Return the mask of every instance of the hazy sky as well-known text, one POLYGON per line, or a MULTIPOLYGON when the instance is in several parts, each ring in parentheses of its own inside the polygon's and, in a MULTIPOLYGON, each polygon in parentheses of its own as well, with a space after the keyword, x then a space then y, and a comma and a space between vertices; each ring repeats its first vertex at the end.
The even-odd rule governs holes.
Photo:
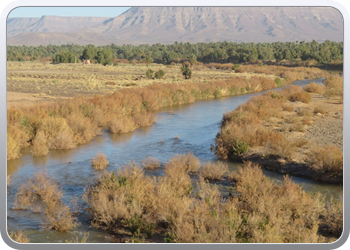
POLYGON ((129 9, 131 7, 18 7, 10 12, 8 18, 17 17, 40 17, 44 15, 69 16, 84 16, 107 17, 115 17, 119 15, 129 9))

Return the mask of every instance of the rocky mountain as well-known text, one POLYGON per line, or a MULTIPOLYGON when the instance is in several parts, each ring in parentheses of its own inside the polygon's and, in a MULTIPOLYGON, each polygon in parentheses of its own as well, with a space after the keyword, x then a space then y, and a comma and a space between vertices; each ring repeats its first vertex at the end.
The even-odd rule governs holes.
POLYGON ((7 22, 8 45, 40 45, 73 43, 78 44, 90 44, 101 45, 113 43, 118 44, 128 43, 132 44, 153 43, 193 42, 206 42, 225 41, 246 42, 309 41, 313 40, 322 41, 326 40, 343 41, 343 18, 339 11, 330 7, 134 7, 114 18, 44 16, 40 18, 9 18, 7 22))

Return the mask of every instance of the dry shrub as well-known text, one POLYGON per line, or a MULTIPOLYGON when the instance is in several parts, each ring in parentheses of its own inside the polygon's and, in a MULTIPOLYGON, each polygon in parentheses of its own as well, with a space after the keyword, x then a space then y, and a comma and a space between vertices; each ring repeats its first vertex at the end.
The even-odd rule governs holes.
POLYGON ((308 117, 312 116, 313 113, 310 108, 306 108, 302 107, 303 108, 298 108, 296 111, 297 115, 301 116, 305 116, 308 117))
POLYGON ((307 154, 307 158, 304 160, 313 168, 320 171, 330 173, 335 176, 340 175, 342 175, 343 171, 343 152, 338 148, 334 146, 328 145, 326 147, 322 146, 318 146, 314 145, 307 154))
POLYGON ((72 230, 74 228, 79 224, 76 219, 73 215, 68 205, 63 205, 61 202, 60 204, 48 203, 48 207, 45 211, 45 221, 42 225, 41 227, 46 230, 54 229, 55 230, 59 232, 63 232, 72 230))
MULTIPOLYGON (((125 229, 129 229, 134 239, 144 235, 151 238, 154 232, 165 235, 165 242, 192 243, 198 242, 205 243, 292 243, 312 243, 317 242, 319 238, 317 234, 322 217, 328 213, 330 219, 337 214, 339 207, 329 207, 325 212, 323 198, 319 195, 306 194, 298 185, 292 182, 290 178, 285 177, 283 186, 275 184, 264 175, 258 165, 248 162, 230 177, 236 181, 237 191, 241 194, 234 198, 222 198, 216 185, 211 185, 201 177, 196 184, 196 192, 191 195, 192 189, 191 180, 184 167, 176 167, 172 164, 168 164, 163 177, 154 178, 146 177, 142 169, 137 163, 131 162, 115 173, 105 173, 97 179, 87 189, 83 196, 91 216, 93 226, 118 233, 120 229, 125 235, 125 229)), ((339 227, 340 222, 323 220, 329 228, 339 227)), ((337 229, 329 229, 333 233, 337 229)))
POLYGON ((299 101, 305 103, 309 103, 311 99, 311 95, 308 93, 304 91, 299 91, 301 92, 294 93, 288 96, 288 100, 294 102, 299 101))
POLYGON ((26 234, 21 231, 14 232, 14 231, 9 233, 9 237, 13 240, 18 243, 29 243, 30 241, 27 236, 26 234))
POLYGON ((143 165, 145 169, 155 169, 160 167, 160 161, 158 159, 148 156, 150 157, 148 157, 142 161, 142 165, 143 165))
POLYGON ((95 183, 89 186, 83 197, 89 208, 89 211, 92 217, 92 224, 96 227, 108 230, 115 230, 119 227, 130 227, 133 234, 140 230, 142 225, 136 225, 140 222, 147 221, 147 216, 152 214, 152 203, 149 198, 154 196, 154 184, 152 180, 144 175, 143 171, 139 165, 133 162, 131 162, 119 170, 117 174, 113 173, 105 173, 95 181, 95 183))
POLYGON ((331 76, 326 78, 323 82, 325 85, 326 90, 325 91, 325 95, 330 97, 331 96, 343 96, 343 77, 338 75, 333 75, 331 76))
POLYGON ((12 136, 11 134, 7 134, 7 160, 15 159, 19 157, 20 155, 20 146, 15 140, 12 136))
POLYGON ((212 162, 208 162, 204 164, 203 164, 200 171, 199 175, 205 179, 212 180, 221 180, 224 174, 228 172, 228 168, 227 164, 220 162, 215 162, 217 163, 212 162))
POLYGON ((31 152, 33 156, 41 156, 45 155, 49 152, 49 148, 47 144, 47 141, 45 135, 43 131, 38 131, 33 141, 33 144, 31 152))
POLYGON ((332 196, 331 198, 326 204, 325 210, 324 213, 324 222, 326 226, 326 230, 328 234, 334 235, 336 237, 340 237, 343 231, 343 201, 334 200, 332 196))
POLYGON ((277 132, 273 132, 273 136, 271 136, 269 140, 265 145, 265 150, 266 150, 265 154, 270 157, 278 157, 283 158, 289 160, 291 159, 294 152, 295 152, 295 148, 293 144, 289 142, 285 136, 277 132))
POLYGON ((283 107, 283 111, 292 112, 294 111, 294 108, 292 106, 284 105, 283 107))
POLYGON ((261 119, 267 118, 273 116, 277 114, 283 110, 283 105, 281 101, 276 98, 271 97, 270 93, 265 95, 262 95, 253 97, 247 102, 237 108, 237 110, 240 110, 245 112, 249 112, 257 116, 261 119))
POLYGON ((136 126, 134 120, 130 117, 115 117, 110 121, 109 128, 110 132, 115 134, 126 133, 135 130, 136 126))
POLYGON ((321 84, 317 84, 313 82, 314 83, 307 84, 309 85, 304 86, 304 90, 308 92, 313 93, 323 94, 325 91, 325 86, 321 84))
POLYGON ((292 145, 296 147, 302 147, 308 144, 310 142, 306 139, 302 138, 298 138, 294 140, 292 145))
POLYGON ((198 170, 200 166, 200 162, 198 158, 194 156, 192 152, 189 152, 191 153, 177 155, 170 159, 168 163, 165 165, 166 171, 173 168, 180 169, 180 171, 184 171, 186 173, 196 173, 198 170))
POLYGON ((69 127, 65 119, 60 117, 51 116, 42 120, 40 125, 39 126, 40 130, 43 131, 44 134, 48 144, 49 149, 56 149, 60 150, 65 149, 70 149, 74 147, 76 147, 75 146, 72 129, 69 127))
POLYGON ((304 133, 306 131, 303 123, 301 122, 303 121, 297 121, 297 122, 290 125, 288 129, 288 131, 292 132, 294 131, 298 132, 302 132, 304 133))
POLYGON ((240 209, 246 213, 245 222, 242 226, 242 240, 248 240, 248 242, 261 242, 288 243, 303 242, 316 243, 318 238, 317 234, 319 223, 319 217, 324 205, 320 195, 315 195, 311 196, 306 194, 299 185, 293 183, 289 177, 284 177, 284 186, 279 186, 264 176, 258 165, 247 162, 244 167, 240 168, 235 176, 237 183, 237 191, 241 193, 240 199, 241 203, 240 209))
POLYGON ((326 114, 327 110, 326 112, 325 106, 319 106, 321 105, 315 107, 313 112, 316 114, 320 113, 321 114, 326 114))
POLYGON ((281 94, 286 97, 287 100, 294 102, 299 101, 305 103, 309 103, 311 99, 311 94, 303 90, 303 88, 299 86, 295 85, 291 85, 289 86, 288 86, 284 89, 280 91, 281 94))
POLYGON ((11 182, 11 175, 7 175, 7 186, 9 186, 11 182))
POLYGON ((108 163, 109 163, 105 154, 101 153, 97 153, 95 157, 92 159, 90 163, 93 165, 96 170, 101 170, 105 169, 108 165, 108 163))
POLYGON ((15 199, 15 209, 30 209, 34 212, 41 212, 44 216, 44 221, 41 226, 44 229, 54 229, 60 232, 71 230, 78 225, 77 221, 71 212, 69 207, 61 201, 62 193, 56 181, 45 173, 41 172, 34 175, 34 178, 28 180, 28 182, 21 185, 15 199))
POLYGON ((100 132, 96 124, 92 123, 90 119, 80 114, 73 114, 67 118, 67 120, 68 124, 73 132, 73 136, 75 144, 80 144, 85 143, 89 141, 100 132))
POLYGON ((226 124, 233 123, 236 125, 240 126, 250 124, 256 124, 260 123, 260 122, 259 118, 255 115, 247 112, 243 112, 242 110, 233 110, 235 111, 225 113, 222 119, 221 124, 222 127, 226 125, 226 124))
POLYGON ((156 121, 156 117, 152 114, 150 113, 146 113, 142 114, 140 113, 133 116, 134 122, 137 128, 138 127, 142 127, 149 126, 153 125, 156 121))

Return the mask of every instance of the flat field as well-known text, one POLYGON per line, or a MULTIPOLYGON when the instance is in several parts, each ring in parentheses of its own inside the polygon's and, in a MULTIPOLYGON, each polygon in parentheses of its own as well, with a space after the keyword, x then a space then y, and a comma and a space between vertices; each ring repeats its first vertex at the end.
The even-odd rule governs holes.
POLYGON ((18 105, 39 102, 46 102, 54 100, 58 98, 66 98, 80 96, 91 96, 97 94, 105 94, 112 93, 121 89, 147 86, 155 83, 174 84, 179 84, 195 82, 204 83, 236 77, 250 78, 252 76, 262 76, 275 79, 277 76, 272 74, 252 73, 239 73, 229 69, 218 69, 206 67, 202 65, 197 65, 193 67, 191 79, 185 80, 181 73, 181 64, 177 65, 172 65, 152 64, 148 66, 144 64, 121 64, 114 66, 104 66, 97 64, 84 65, 80 63, 72 64, 57 64, 34 62, 7 62, 7 77, 8 107, 12 106, 16 103, 18 105), (165 74, 162 79, 147 79, 145 74, 148 69, 155 71, 164 70, 165 74))

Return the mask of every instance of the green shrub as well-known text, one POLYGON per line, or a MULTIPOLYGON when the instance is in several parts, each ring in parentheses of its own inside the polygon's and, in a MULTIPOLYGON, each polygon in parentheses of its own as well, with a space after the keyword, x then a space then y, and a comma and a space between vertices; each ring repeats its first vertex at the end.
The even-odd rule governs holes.
POLYGON ((249 148, 249 144, 242 140, 238 138, 237 138, 233 141, 232 146, 232 151, 234 155, 241 155, 246 152, 249 148))
POLYGON ((186 64, 182 66, 181 70, 182 74, 185 78, 186 79, 190 79, 192 75, 192 72, 189 65, 186 64))
POLYGON ((280 87, 283 86, 283 83, 281 79, 280 78, 276 78, 275 81, 275 82, 279 88, 280 87))
POLYGON ((154 71, 150 69, 149 68, 146 72, 146 77, 147 79, 151 79, 153 76, 154 71))
POLYGON ((164 70, 159 69, 155 74, 155 78, 157 79, 161 79, 165 74, 164 70))
POLYGON ((236 64, 232 66, 232 70, 235 70, 239 68, 241 66, 238 64, 236 64))

